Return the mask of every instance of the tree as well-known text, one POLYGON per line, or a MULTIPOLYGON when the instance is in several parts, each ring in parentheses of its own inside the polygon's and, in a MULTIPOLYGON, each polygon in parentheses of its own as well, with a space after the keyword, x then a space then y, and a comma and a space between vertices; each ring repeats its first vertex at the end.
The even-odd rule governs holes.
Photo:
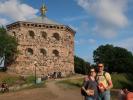
POLYGON ((6 29, 4 27, 0 27, 0 57, 6 56, 5 57, 5 64, 6 66, 5 67, 13 63, 14 62, 18 52, 17 49, 17 44, 18 46, 17 40, 13 37, 7 34, 6 29))
POLYGON ((106 44, 108 45, 102 45, 97 48, 93 53, 94 62, 97 64, 97 63, 101 63, 101 62, 105 64, 105 68, 109 70, 111 72, 116 72, 120 73, 125 72, 125 70, 128 72, 132 72, 133 66, 133 57, 132 53, 128 51, 124 48, 119 47, 115 47, 112 45, 106 44))
POLYGON ((90 67, 90 63, 85 61, 81 58, 76 56, 74 56, 74 64, 75 72, 81 74, 87 74, 90 67))

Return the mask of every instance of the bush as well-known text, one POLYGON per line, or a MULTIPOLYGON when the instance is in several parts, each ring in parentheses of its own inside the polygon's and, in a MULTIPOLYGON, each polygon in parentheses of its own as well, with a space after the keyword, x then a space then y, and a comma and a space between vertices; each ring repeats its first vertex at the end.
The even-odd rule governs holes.
POLYGON ((133 84, 132 86, 133 82, 133 79, 131 74, 127 74, 123 73, 124 74, 114 74, 110 75, 112 76, 112 79, 114 87, 113 88, 117 89, 126 88, 130 90, 132 90, 133 88, 133 84))

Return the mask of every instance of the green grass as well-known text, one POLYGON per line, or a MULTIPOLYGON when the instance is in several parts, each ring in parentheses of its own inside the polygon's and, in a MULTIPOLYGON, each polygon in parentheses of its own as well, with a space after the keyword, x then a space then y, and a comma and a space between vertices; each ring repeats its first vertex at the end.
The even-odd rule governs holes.
MULTIPOLYGON (((133 79, 131 74, 113 74, 111 75, 113 83, 113 88, 116 89, 127 88, 132 89, 133 87, 132 83, 133 85, 133 79)), ((83 80, 83 78, 79 78, 81 79, 71 79, 59 81, 58 83, 68 85, 77 87, 81 87, 83 80)))
POLYGON ((27 84, 30 83, 35 83, 35 77, 33 76, 30 76, 26 77, 25 81, 27 84))
MULTIPOLYGON (((25 78, 21 78, 23 77, 9 75, 4 73, 3 75, 3 72, 0 76, 0 83, 5 82, 7 83, 10 88, 10 86, 15 88, 13 88, 13 89, 8 92, 15 92, 28 89, 40 88, 44 88, 45 86, 45 81, 40 82, 42 83, 36 84, 35 83, 35 77, 33 76, 29 76, 25 78), (24 85, 28 85, 24 87, 23 88, 24 85), (20 87, 18 90, 17 87, 20 87)), ((0 94, 2 94, 1 91, 0 94)))
MULTIPOLYGON (((29 86, 22 88, 21 88, 17 90, 11 90, 8 92, 18 92, 19 91, 32 89, 39 88, 45 88, 46 87, 45 82, 44 82, 37 84, 33 84, 29 86)), ((0 94, 2 94, 1 92, 0 94)))
POLYGON ((4 82, 7 83, 9 87, 14 87, 15 88, 20 87, 20 89, 18 90, 19 89, 14 90, 14 89, 11 91, 19 91, 20 90, 27 89, 40 88, 45 87, 45 82, 43 81, 39 84, 35 84, 35 77, 33 76, 28 76, 24 78, 19 76, 13 75, 11 75, 7 73, 1 72, 0 75, 0 84, 4 82), (25 85, 28 85, 26 87, 22 87, 25 85))
POLYGON ((41 88, 46 87, 45 82, 41 82, 43 83, 35 84, 34 84, 27 89, 41 88))
POLYGON ((79 78, 81 79, 74 79, 62 80, 58 82, 57 83, 57 84, 62 86, 64 89, 68 89, 77 88, 81 87, 83 80, 83 78, 79 78))
MULTIPOLYGON (((132 86, 133 82, 133 79, 131 74, 112 74, 111 77, 112 75, 113 87, 115 89, 128 88, 130 91, 130 89, 133 90, 133 84, 132 86)), ((66 87, 64 88, 69 89, 73 87, 76 88, 74 87, 79 88, 80 88, 82 84, 83 80, 83 78, 79 78, 81 79, 71 79, 59 81, 58 84, 62 84, 62 87, 66 87)), ((117 99, 118 93, 117 95, 118 91, 111 90, 111 97, 112 99, 110 100, 117 100, 117 99)))
POLYGON ((18 77, 8 76, 7 77, 0 79, 0 83, 4 82, 8 84, 10 86, 14 85, 18 79, 18 77))
POLYGON ((68 84, 73 86, 80 87, 81 87, 83 80, 83 78, 79 79, 70 79, 57 82, 59 83, 68 84))
POLYGON ((0 78, 0 83, 4 82, 8 84, 10 86, 15 85, 19 85, 26 84, 35 83, 35 79, 34 76, 29 76, 24 79, 25 80, 22 79, 18 76, 8 76, 7 74, 7 76, 0 78))
MULTIPOLYGON (((33 76, 29 76, 27 77, 23 80, 18 76, 9 75, 5 73, 6 74, 2 73, 1 72, 0 79, 0 83, 5 82, 10 86, 14 85, 17 84, 15 85, 29 84, 33 83, 34 85, 35 81, 35 77, 33 76)), ((128 74, 113 74, 111 75, 112 77, 113 84, 115 89, 118 89, 126 87, 130 89, 133 89, 133 85, 131 84, 133 84, 133 80, 132 75, 128 74)), ((82 78, 78 79, 71 79, 59 81, 58 83, 60 83, 70 86, 81 87, 83 80, 82 78)))
POLYGON ((114 87, 112 88, 119 89, 124 88, 133 89, 133 84, 132 86, 133 82, 133 79, 131 74, 112 74, 111 77, 112 75, 112 79, 114 87))

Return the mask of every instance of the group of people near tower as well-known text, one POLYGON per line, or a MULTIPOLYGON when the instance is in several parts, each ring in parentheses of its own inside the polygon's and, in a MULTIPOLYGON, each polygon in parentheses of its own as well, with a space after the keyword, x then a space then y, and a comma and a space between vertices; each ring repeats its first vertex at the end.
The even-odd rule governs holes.
POLYGON ((98 72, 96 72, 94 68, 91 68, 89 73, 85 78, 81 89, 81 93, 85 96, 85 100, 110 100, 110 90, 113 86, 112 79, 111 81, 111 76, 108 72, 104 71, 104 64, 100 63, 98 65, 98 72))

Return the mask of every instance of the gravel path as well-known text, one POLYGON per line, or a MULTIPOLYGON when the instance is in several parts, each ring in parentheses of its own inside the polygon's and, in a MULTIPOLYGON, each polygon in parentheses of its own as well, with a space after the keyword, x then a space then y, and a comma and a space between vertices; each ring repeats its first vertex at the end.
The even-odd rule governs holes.
POLYGON ((75 88, 73 89, 64 89, 60 87, 58 87, 60 86, 56 84, 56 81, 51 81, 53 82, 49 82, 47 85, 47 87, 52 93, 53 94, 54 94, 58 97, 53 100, 82 100, 82 96, 80 94, 80 89, 75 88))

